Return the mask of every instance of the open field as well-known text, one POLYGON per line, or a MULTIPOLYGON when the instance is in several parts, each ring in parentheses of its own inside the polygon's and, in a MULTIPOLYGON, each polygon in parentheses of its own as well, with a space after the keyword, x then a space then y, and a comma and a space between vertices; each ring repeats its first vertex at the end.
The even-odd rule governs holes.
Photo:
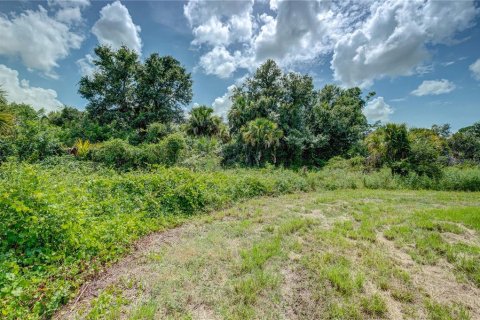
POLYGON ((191 222, 175 229, 150 235, 136 244, 137 250, 80 289, 80 295, 58 313, 54 318, 125 319, 346 319, 480 319, 480 193, 417 191, 339 190, 259 198, 210 215, 193 217, 191 222))

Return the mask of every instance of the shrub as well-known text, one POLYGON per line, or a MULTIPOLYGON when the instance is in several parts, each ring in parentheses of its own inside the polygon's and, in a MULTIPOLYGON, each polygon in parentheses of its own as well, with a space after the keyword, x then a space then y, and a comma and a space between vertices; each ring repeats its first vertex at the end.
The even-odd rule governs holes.
POLYGON ((92 154, 91 156, 92 160, 106 164, 108 166, 119 168, 130 168, 135 167, 139 164, 140 156, 137 148, 131 145, 127 142, 121 139, 114 139, 100 144, 92 150, 92 154))
POLYGON ((173 165, 179 162, 181 156, 183 151, 185 150, 186 146, 185 138, 179 133, 173 133, 175 134, 168 135, 165 139, 160 142, 164 150, 165 157, 163 161, 167 165, 173 165))
MULTIPOLYGON (((113 260, 126 251, 131 243, 140 236, 179 223, 185 216, 223 207, 239 200, 262 195, 270 195, 310 189, 306 177, 289 170, 237 170, 214 172, 194 172, 185 168, 155 168, 151 172, 137 171, 120 173, 114 170, 99 167, 85 161, 79 162, 68 156, 52 158, 40 164, 6 163, 0 167, 0 220, 0 304, 4 318, 45 318, 51 315, 83 281, 84 277, 98 269, 104 262, 113 260)), ((94 156, 114 165, 122 164, 132 161, 131 146, 112 140, 103 144, 93 151, 94 156)))

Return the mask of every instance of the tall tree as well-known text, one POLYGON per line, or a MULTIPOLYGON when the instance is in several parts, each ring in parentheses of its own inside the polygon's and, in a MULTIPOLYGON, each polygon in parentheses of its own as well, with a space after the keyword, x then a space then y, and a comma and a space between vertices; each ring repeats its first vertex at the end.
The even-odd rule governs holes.
POLYGON ((79 93, 89 102, 86 108, 90 117, 103 124, 108 124, 116 122, 125 127, 145 129, 149 123, 162 122, 181 121, 183 114, 181 107, 191 102, 192 94, 192 84, 191 75, 181 66, 179 62, 170 56, 162 57, 155 53, 148 57, 142 65, 136 52, 124 46, 117 50, 113 50, 106 46, 100 46, 95 49, 97 57, 93 62, 96 68, 93 75, 82 77, 79 84, 79 93))
POLYGON ((386 155, 386 160, 392 169, 392 172, 401 174, 405 173, 404 167, 404 163, 405 159, 409 156, 410 150, 410 142, 408 136, 408 132, 405 124, 396 124, 390 123, 385 126, 385 135, 386 147, 385 151, 386 155))
POLYGON ((457 162, 472 161, 480 163, 480 122, 477 122, 471 126, 466 127, 459 129, 457 133, 453 134, 448 140, 448 144, 451 150, 454 159, 453 160, 457 162))
POLYGON ((205 106, 194 107, 190 112, 190 116, 187 122, 187 133, 191 135, 198 136, 212 136, 216 135, 220 133, 221 124, 221 118, 217 116, 213 115, 213 109, 209 107, 205 106))
POLYGON ((182 106, 185 106, 191 102, 192 96, 192 83, 191 76, 180 64, 177 60, 170 56, 160 57, 156 52, 147 58, 138 73, 138 105, 140 106, 137 120, 140 126, 144 127, 147 122, 169 122, 182 120, 183 116, 182 106))
POLYGON ((9 131, 12 127, 14 123, 14 118, 12 114, 12 113, 3 110, 7 108, 7 104, 6 93, 0 86, 0 134, 3 134, 9 131))
POLYGON ((311 132, 314 137, 314 143, 310 151, 313 163, 317 159, 326 159, 338 155, 347 156, 349 151, 353 147, 358 143, 368 128, 367 121, 362 111, 366 103, 359 88, 343 89, 334 85, 327 85, 318 92, 316 104, 307 115, 307 119, 311 132))
POLYGON ((116 51, 107 46, 99 46, 94 49, 97 57, 93 62, 96 68, 92 76, 83 76, 79 83, 79 92, 81 96, 89 101, 86 109, 91 117, 103 124, 110 123, 115 120, 129 123, 134 115, 136 98, 136 75, 140 65, 138 54, 134 51, 125 46, 116 51))
POLYGON ((278 127, 276 123, 264 118, 258 118, 251 121, 242 129, 242 137, 249 152, 247 152, 247 156, 253 155, 256 165, 259 166, 262 160, 262 156, 267 153, 271 153, 273 163, 276 163, 276 147, 279 143, 280 138, 283 136, 283 132, 278 127))

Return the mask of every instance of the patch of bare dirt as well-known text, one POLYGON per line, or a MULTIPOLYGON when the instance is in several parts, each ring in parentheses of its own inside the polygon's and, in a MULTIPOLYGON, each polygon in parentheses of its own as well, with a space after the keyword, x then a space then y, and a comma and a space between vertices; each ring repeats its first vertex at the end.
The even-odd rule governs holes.
POLYGON ((382 234, 377 237, 378 242, 384 245, 388 252, 399 265, 408 271, 412 279, 414 286, 425 292, 425 294, 429 297, 443 304, 451 304, 455 302, 459 303, 468 308, 473 319, 480 319, 480 289, 470 283, 459 283, 456 278, 453 272, 453 266, 443 259, 435 265, 419 265, 406 253, 395 246, 393 242, 386 239, 382 234))
POLYGON ((306 217, 311 217, 319 220, 323 226, 327 228, 331 227, 334 223, 339 222, 339 223, 344 222, 351 219, 347 216, 343 215, 337 215, 332 217, 325 214, 324 210, 320 209, 316 209, 312 210, 309 210, 305 211, 302 215, 306 217))
POLYGON ((203 304, 201 304, 192 308, 192 317, 193 319, 202 320, 213 320, 218 319, 218 318, 211 309, 203 304))
POLYGON ((458 243, 463 243, 469 245, 480 246, 480 243, 479 238, 476 232, 476 231, 470 229, 466 227, 461 224, 454 224, 456 225, 462 229, 462 233, 459 234, 455 233, 447 232, 443 232, 441 235, 443 239, 449 243, 453 244, 458 243))
POLYGON ((299 268, 288 267, 282 270, 283 282, 281 287, 282 305, 284 319, 305 319, 310 318, 314 319, 316 314, 318 317, 319 306, 314 300, 309 290, 308 290, 305 277, 299 268))

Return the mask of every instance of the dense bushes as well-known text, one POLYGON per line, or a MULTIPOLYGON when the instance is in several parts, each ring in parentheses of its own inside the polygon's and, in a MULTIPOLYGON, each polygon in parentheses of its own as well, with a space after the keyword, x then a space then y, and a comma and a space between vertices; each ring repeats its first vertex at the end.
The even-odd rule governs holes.
MULTIPOLYGON (((187 169, 174 168, 166 169, 158 168, 151 172, 136 172, 121 174, 109 169, 96 169, 87 163, 72 161, 59 163, 54 164, 38 165, 12 163, 3 164, 0 170, 0 178, 3 182, 0 186, 0 273, 0 306, 6 318, 25 318, 50 315, 60 304, 65 302, 84 276, 98 268, 102 263, 113 259, 123 252, 133 240, 149 232, 173 225, 187 215, 223 206, 241 199, 262 195, 269 195, 311 189, 306 178, 291 171, 277 171, 274 175, 268 170, 245 171, 230 171, 210 173, 195 173, 187 169)), ((131 152, 112 142, 108 149, 118 153, 131 152)))
POLYGON ((186 147, 185 138, 179 133, 175 133, 167 136, 159 142, 154 144, 143 144, 138 146, 134 146, 121 139, 114 139, 98 144, 91 149, 90 156, 91 160, 113 167, 120 169, 132 169, 158 164, 170 166, 179 162, 186 147))
MULTIPOLYGON (((0 306, 5 318, 31 318, 50 315, 58 306, 66 301, 85 276, 95 271, 105 262, 113 260, 123 253, 134 240, 150 232, 173 226, 189 215, 228 205, 239 200, 259 196, 320 189, 363 188, 403 188, 449 190, 480 191, 480 169, 476 167, 459 168, 451 167, 444 170, 441 178, 434 179, 412 173, 405 176, 395 176, 387 169, 366 173, 362 157, 345 160, 335 157, 320 171, 305 171, 297 172, 270 167, 256 170, 248 169, 197 172, 183 168, 155 168, 148 171, 135 171, 124 173, 101 167, 93 163, 76 161, 72 158, 53 157, 42 164, 4 163, 0 168, 0 221, 0 306)), ((129 155, 140 150, 116 140, 103 145, 104 151, 95 150, 96 156, 103 155, 105 162, 111 161, 115 165, 122 154, 121 166, 132 161, 129 155)), ((171 138, 173 146, 177 147, 175 139, 171 138)))

